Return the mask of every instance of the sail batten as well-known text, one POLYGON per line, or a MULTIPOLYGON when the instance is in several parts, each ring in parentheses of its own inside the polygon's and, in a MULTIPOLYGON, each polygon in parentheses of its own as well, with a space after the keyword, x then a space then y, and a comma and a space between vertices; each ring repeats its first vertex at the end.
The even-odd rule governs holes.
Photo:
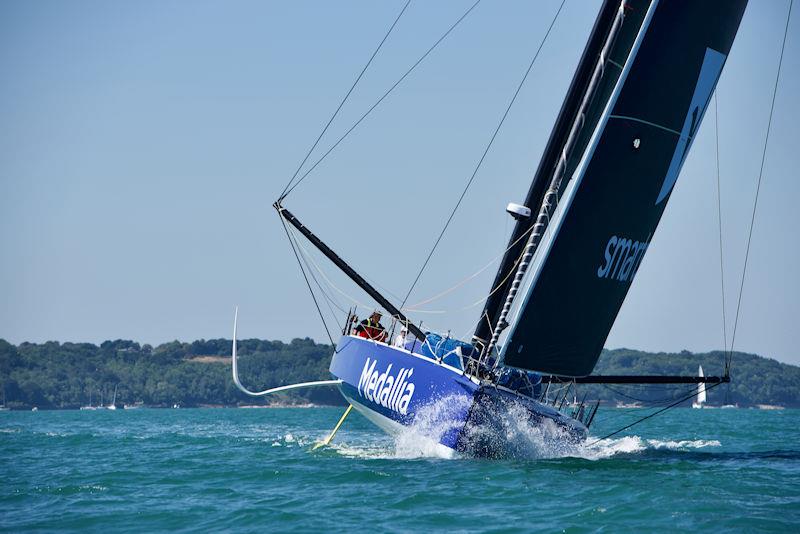
POLYGON ((722 5, 688 1, 654 2, 627 2, 634 11, 647 5, 647 12, 618 79, 604 101, 602 115, 568 181, 549 232, 535 256, 520 305, 500 354, 506 365, 562 376, 586 376, 592 371, 620 307, 641 264, 705 112, 742 17, 747 0, 730 1, 722 5))

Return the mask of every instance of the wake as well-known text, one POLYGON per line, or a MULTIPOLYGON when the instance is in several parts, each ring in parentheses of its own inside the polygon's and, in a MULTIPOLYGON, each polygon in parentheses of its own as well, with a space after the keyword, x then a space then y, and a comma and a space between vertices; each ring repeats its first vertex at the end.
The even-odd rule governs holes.
MULTIPOLYGON (((532 422, 525 408, 513 405, 497 414, 491 427, 487 425, 465 431, 466 452, 457 452, 439 443, 448 433, 459 432, 464 412, 469 409, 471 399, 463 396, 452 396, 440 399, 418 411, 413 425, 399 429, 399 433, 389 437, 376 429, 350 431, 344 430, 331 445, 322 450, 323 454, 360 459, 402 460, 427 459, 456 460, 486 455, 484 451, 491 451, 490 457, 497 459, 528 460, 580 459, 594 461, 630 457, 641 457, 649 452, 662 451, 685 452, 723 446, 718 440, 651 439, 635 435, 598 440, 596 436, 589 436, 583 441, 577 441, 549 418, 540 423, 532 422)), ((309 449, 319 441, 318 436, 286 433, 270 442, 272 447, 309 449)))
MULTIPOLYGON (((532 422, 525 408, 512 405, 508 410, 497 414, 494 426, 469 429, 465 434, 468 451, 473 444, 473 450, 491 450, 493 458, 521 460, 548 460, 566 458, 575 458, 595 461, 628 456, 640 456, 650 451, 687 451, 722 446, 718 440, 689 440, 647 439, 636 435, 600 440, 591 435, 584 441, 577 441, 562 428, 549 419, 539 423, 532 422)), ((389 439, 382 447, 351 445, 333 446, 339 453, 348 456, 366 458, 399 459, 431 458, 452 460, 472 457, 473 454, 454 451, 440 444, 441 438, 451 432, 460 430, 458 422, 464 419, 456 416, 469 408, 470 398, 455 396, 442 399, 418 411, 415 423, 389 439)))

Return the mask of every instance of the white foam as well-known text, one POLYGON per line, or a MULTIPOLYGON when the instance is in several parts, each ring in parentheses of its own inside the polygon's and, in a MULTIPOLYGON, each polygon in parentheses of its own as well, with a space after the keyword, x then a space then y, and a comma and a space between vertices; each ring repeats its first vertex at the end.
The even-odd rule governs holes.
POLYGON ((672 441, 646 440, 649 446, 656 449, 668 449, 672 450, 689 449, 694 449, 708 447, 721 447, 721 442, 717 440, 692 440, 672 441))
POLYGON ((587 444, 581 447, 577 456, 585 459, 594 460, 606 459, 617 455, 634 454, 643 452, 647 450, 680 450, 697 449, 707 447, 718 447, 722 444, 717 440, 682 440, 678 441, 670 440, 643 439, 638 436, 626 436, 618 439, 607 439, 596 442, 590 437, 587 444))
POLYGON ((457 431, 463 424, 463 417, 470 407, 471 399, 463 395, 452 395, 440 399, 418 410, 413 424, 404 428, 402 432, 395 437, 395 457, 400 458, 434 458, 451 459, 457 456, 455 451, 441 444, 443 437, 449 432, 457 431))
MULTIPOLYGON (((468 439, 493 445, 492 450, 504 450, 498 456, 529 460, 568 458, 578 458, 595 461, 620 456, 640 454, 648 450, 687 450, 722 446, 718 440, 691 440, 645 439, 636 435, 600 440, 590 436, 585 441, 577 442, 564 429, 548 418, 540 423, 531 420, 525 407, 511 405, 499 413, 493 414, 495 426, 471 429, 468 439)), ((338 441, 330 447, 342 456, 365 459, 407 459, 426 458, 451 459, 463 456, 440 443, 448 431, 458 430, 462 424, 464 411, 469 408, 470 399, 462 396, 454 396, 440 399, 436 402, 419 410, 412 425, 403 428, 397 435, 377 441, 372 433, 349 437, 348 441, 338 441)), ((292 443, 291 434, 286 434, 285 443, 292 443)))

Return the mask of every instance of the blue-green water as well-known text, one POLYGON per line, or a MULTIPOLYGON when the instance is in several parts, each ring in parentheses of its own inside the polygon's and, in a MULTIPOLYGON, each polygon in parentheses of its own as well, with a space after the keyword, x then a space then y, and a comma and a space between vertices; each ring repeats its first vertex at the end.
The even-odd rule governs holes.
MULTIPOLYGON (((355 414, 348 419, 333 446, 313 452, 310 447, 334 425, 341 411, 333 408, 234 409, 26 412, 0 412, 0 529, 7 531, 43 530, 92 531, 289 531, 375 529, 381 531, 440 530, 471 531, 566 531, 649 532, 659 530, 800 531, 800 411, 718 410, 676 409, 634 428, 629 436, 570 450, 554 449, 530 434, 530 458, 510 460, 445 459, 409 435, 395 442, 355 414)), ((592 433, 598 434, 615 429, 647 411, 608 409, 600 412, 592 433)))

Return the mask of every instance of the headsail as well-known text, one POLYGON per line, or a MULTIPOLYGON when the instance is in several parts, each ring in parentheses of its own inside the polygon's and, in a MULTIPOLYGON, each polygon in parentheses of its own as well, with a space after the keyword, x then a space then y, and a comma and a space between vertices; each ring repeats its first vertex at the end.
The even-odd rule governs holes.
POLYGON ((723 3, 654 0, 650 2, 626 2, 628 9, 648 12, 625 59, 615 65, 622 70, 613 87, 602 99, 602 112, 570 181, 566 181, 559 206, 532 263, 528 286, 501 353, 506 365, 562 376, 584 376, 591 373, 636 272, 646 252, 724 65, 746 6, 746 0, 734 0, 723 3))

